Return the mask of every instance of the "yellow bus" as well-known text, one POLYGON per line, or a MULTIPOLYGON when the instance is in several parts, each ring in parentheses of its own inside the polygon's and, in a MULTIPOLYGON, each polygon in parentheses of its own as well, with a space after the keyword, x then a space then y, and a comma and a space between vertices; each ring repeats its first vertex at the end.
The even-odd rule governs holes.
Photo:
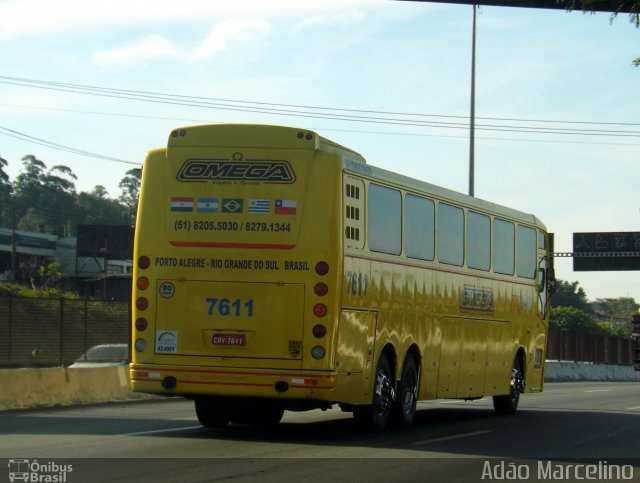
POLYGON ((497 412, 514 413, 522 392, 542 392, 548 323, 550 258, 546 228, 536 217, 368 165, 361 155, 307 130, 263 125, 206 125, 175 129, 170 135, 167 147, 150 151, 144 163, 135 237, 133 336, 134 347, 130 372, 133 391, 193 398, 200 423, 211 428, 233 423, 276 424, 286 410, 327 409, 336 404, 354 414, 357 424, 382 432, 390 421, 403 429, 412 425, 418 400, 449 398, 469 400, 491 395, 497 412))

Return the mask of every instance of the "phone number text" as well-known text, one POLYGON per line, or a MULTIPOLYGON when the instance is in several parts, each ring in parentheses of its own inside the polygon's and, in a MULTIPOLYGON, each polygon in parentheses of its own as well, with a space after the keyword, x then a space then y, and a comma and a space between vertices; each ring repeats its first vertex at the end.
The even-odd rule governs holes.
POLYGON ((291 231, 291 223, 244 222, 228 221, 197 220, 193 221, 189 220, 175 220, 174 227, 174 231, 187 231, 185 232, 197 231, 241 232, 243 231, 252 232, 285 232, 287 233, 291 231))

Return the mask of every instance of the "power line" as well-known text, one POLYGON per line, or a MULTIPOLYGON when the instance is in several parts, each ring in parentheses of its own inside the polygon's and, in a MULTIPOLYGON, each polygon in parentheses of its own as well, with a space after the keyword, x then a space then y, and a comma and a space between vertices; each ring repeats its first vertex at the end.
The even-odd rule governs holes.
MULTIPOLYGON (((252 105, 262 105, 274 107, 286 107, 290 108, 335 111, 407 116, 451 118, 469 120, 469 115, 453 115, 399 112, 364 109, 357 109, 290 104, 232 99, 203 97, 204 96, 192 96, 125 89, 109 88, 105 87, 66 83, 14 77, 0 76, 0 82, 7 83, 13 81, 18 85, 33 87, 28 83, 73 88, 90 91, 123 93, 133 95, 147 95, 152 97, 207 101, 228 102, 252 105)), ((499 121, 529 122, 546 123, 604 125, 640 126, 640 123, 592 121, 580 121, 515 118, 488 117, 476 116, 476 119, 499 121)))
POLYGON ((39 145, 62 151, 112 162, 116 162, 126 164, 139 166, 142 163, 138 163, 100 154, 95 153, 56 143, 17 131, 0 126, 0 134, 25 141, 30 143, 39 145))
MULTIPOLYGON (((202 123, 218 123, 223 121, 213 121, 209 119, 202 119, 173 117, 113 112, 46 107, 40 106, 0 103, 0 107, 41 110, 57 112, 74 113, 104 116, 120 117, 141 119, 162 120, 202 123)), ((310 127, 310 129, 320 132, 344 132, 360 134, 388 135, 399 136, 422 137, 432 137, 462 139, 468 139, 467 136, 459 135, 429 134, 425 133, 390 131, 379 131, 348 129, 317 127, 310 127)), ((629 143, 597 141, 549 139, 519 138, 489 137, 483 136, 476 139, 499 141, 543 143, 566 144, 608 145, 623 146, 638 146, 638 143, 629 143)))
MULTIPOLYGON (((468 116, 459 116, 351 109, 315 106, 309 106, 190 96, 124 89, 118 89, 4 76, 0 76, 0 83, 25 87, 120 99, 190 107, 253 113, 345 121, 443 129, 468 129, 468 123, 441 119, 467 120, 468 116), (375 114, 392 117, 373 116, 368 114, 375 114), (436 120, 423 120, 425 118, 436 120)), ((629 130, 587 129, 580 127, 561 127, 527 126, 496 124, 477 124, 476 129, 482 131, 582 136, 633 137, 640 137, 640 131, 629 130)), ((480 120, 522 123, 535 123, 586 126, 640 126, 638 123, 623 123, 583 121, 548 120, 476 117, 480 120)))

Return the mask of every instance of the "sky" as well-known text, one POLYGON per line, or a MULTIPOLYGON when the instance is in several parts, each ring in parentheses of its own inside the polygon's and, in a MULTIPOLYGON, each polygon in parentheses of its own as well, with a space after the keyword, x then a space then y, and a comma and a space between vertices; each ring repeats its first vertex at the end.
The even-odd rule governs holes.
MULTIPOLYGON (((164 146, 172 128, 196 124, 233 122, 277 124, 310 129, 363 155, 369 163, 461 192, 468 193, 472 6, 402 1, 360 0, 269 0, 124 0, 0 0, 0 156, 9 161, 8 173, 12 180, 22 171, 21 157, 31 153, 50 167, 65 164, 77 175, 77 192, 103 185, 114 198, 120 195, 119 182, 130 168, 139 167, 147 150, 164 146)), ((477 14, 476 83, 475 196, 538 216, 555 235, 555 251, 572 252, 572 232, 639 232, 640 70, 631 63, 640 53, 640 33, 623 14, 611 22, 608 14, 481 6, 477 14)), ((573 272, 571 259, 556 258, 556 277, 580 283, 589 299, 631 297, 640 303, 640 275, 636 272, 573 272)))

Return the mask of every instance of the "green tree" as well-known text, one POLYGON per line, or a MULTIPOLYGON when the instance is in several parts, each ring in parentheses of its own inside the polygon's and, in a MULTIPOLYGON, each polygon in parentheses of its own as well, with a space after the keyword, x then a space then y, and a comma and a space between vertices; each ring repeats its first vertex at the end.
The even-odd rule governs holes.
POLYGON ((37 231, 65 235, 72 235, 72 227, 77 221, 75 182, 77 178, 70 168, 62 165, 57 165, 48 170, 45 163, 31 154, 23 157, 23 170, 16 178, 14 183, 16 214, 19 221, 18 226, 34 230, 37 226, 37 231))
POLYGON ((56 165, 47 171, 44 177, 44 183, 42 196, 49 201, 43 205, 43 208, 50 232, 63 236, 71 236, 75 231, 75 225, 77 225, 77 214, 76 205, 77 195, 75 187, 76 176, 71 169, 63 165, 56 165))
POLYGON ((122 190, 122 193, 119 199, 122 204, 126 207, 129 218, 129 222, 134 224, 137 212, 138 200, 141 182, 142 170, 141 168, 133 168, 126 172, 125 177, 120 181, 119 186, 122 190))
POLYGON ((75 185, 75 181, 77 181, 77 177, 68 166, 61 165, 57 165, 50 168, 44 178, 45 186, 46 186, 52 189, 72 196, 76 194, 75 185))
POLYGON ((562 306, 558 307, 552 307, 550 319, 551 326, 561 329, 567 330, 571 330, 596 334, 602 334, 606 332, 606 330, 599 326, 588 313, 571 306, 562 306))
POLYGON ((592 313, 592 309, 587 299, 586 293, 583 288, 579 287, 577 282, 569 282, 558 279, 556 282, 556 290, 551 299, 551 303, 552 307, 572 307, 588 314, 592 313))
POLYGON ((37 271, 39 280, 39 289, 54 289, 59 288, 59 285, 62 278, 62 268, 59 262, 55 261, 46 264, 39 267, 37 271))
POLYGON ((45 232, 46 226, 46 221, 43 215, 40 211, 35 208, 28 208, 26 213, 21 217, 17 224, 16 228, 20 229, 20 230, 37 232, 41 233, 45 232))
POLYGON ((597 299, 591 305, 597 321, 600 325, 608 328, 615 334, 626 336, 630 336, 631 332, 631 320, 633 315, 638 313, 640 306, 633 298, 627 297, 621 297, 619 298, 613 298, 597 299))
MULTIPOLYGON (((620 13, 628 13, 630 22, 637 28, 640 28, 640 0, 615 0, 609 3, 612 7, 613 11, 610 17, 610 22, 613 22, 620 13)), ((566 6, 568 11, 579 10, 586 12, 595 13, 597 5, 604 3, 601 0, 556 0, 560 4, 566 6)), ((640 56, 631 62, 636 66, 640 66, 640 56)))
POLYGON ((0 157, 0 227, 12 227, 12 193, 13 189, 8 175, 5 171, 5 169, 8 165, 8 163, 4 158, 0 157))
POLYGON ((127 208, 116 200, 109 198, 106 190, 102 185, 97 185, 91 193, 81 192, 77 198, 77 205, 80 215, 80 222, 84 224, 105 224, 109 225, 120 224, 128 224, 130 221, 127 208))
POLYGON ((43 191, 46 166, 42 161, 38 159, 33 155, 29 154, 22 157, 23 167, 22 172, 18 174, 13 184, 14 192, 14 200, 16 216, 20 228, 26 225, 31 226, 37 225, 39 227, 38 231, 44 230, 44 216, 41 210, 41 205, 40 201, 43 191), (27 215, 28 210, 32 210, 29 214, 30 220, 23 222, 22 218, 27 215), (32 222, 36 218, 38 219, 37 223, 32 222))

